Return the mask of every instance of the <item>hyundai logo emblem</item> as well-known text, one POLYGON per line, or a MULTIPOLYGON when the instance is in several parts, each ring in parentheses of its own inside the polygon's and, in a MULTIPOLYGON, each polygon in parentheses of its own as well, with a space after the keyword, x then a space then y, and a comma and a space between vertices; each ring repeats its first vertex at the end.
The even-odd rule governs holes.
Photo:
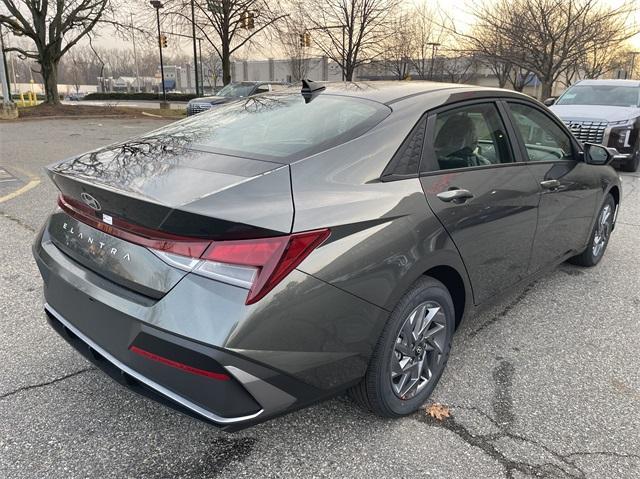
POLYGON ((101 206, 99 202, 91 195, 85 192, 81 192, 81 198, 83 202, 87 204, 88 206, 97 211, 101 211, 101 206))

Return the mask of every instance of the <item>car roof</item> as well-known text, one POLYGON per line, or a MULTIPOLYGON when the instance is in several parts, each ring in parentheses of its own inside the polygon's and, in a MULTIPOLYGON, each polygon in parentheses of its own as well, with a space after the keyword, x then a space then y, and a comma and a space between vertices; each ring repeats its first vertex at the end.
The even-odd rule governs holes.
MULTIPOLYGON (((451 94, 458 93, 466 93, 473 97, 475 93, 485 96, 506 96, 532 99, 526 95, 509 90, 465 84, 445 83, 426 81, 415 81, 374 81, 352 82, 315 82, 319 85, 325 86, 323 93, 334 95, 357 97, 375 101, 388 105, 420 95, 438 92, 451 94)), ((302 86, 295 84, 286 92, 299 92, 302 86)))
POLYGON ((594 85, 617 86, 623 86, 640 87, 640 80, 620 79, 594 79, 590 80, 582 80, 576 83, 580 85, 594 85))

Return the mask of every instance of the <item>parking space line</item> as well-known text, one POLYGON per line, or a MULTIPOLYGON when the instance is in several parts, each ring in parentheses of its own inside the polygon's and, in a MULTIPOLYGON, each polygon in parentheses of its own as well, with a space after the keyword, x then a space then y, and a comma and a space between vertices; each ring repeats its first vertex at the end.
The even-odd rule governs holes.
POLYGON ((0 197, 0 204, 10 200, 15 198, 28 191, 34 188, 40 184, 40 179, 33 179, 25 185, 19 189, 11 193, 4 196, 0 197))

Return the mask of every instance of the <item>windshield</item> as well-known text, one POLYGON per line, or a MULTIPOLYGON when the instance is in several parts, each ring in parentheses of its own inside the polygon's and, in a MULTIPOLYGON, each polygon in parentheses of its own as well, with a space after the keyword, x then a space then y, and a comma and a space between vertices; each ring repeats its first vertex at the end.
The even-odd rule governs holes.
POLYGON ((560 98, 557 102, 558 105, 602 105, 628 107, 634 107, 639 105, 640 101, 640 88, 635 86, 599 85, 577 85, 568 89, 560 98))
POLYGON ((241 101, 232 102, 173 124, 147 135, 156 137, 160 136, 167 142, 190 146, 196 149, 251 158, 292 161, 322 151, 360 136, 387 116, 391 110, 386 106, 373 101, 356 98, 326 95, 321 94, 307 104, 301 94, 267 94, 247 98, 241 101))
POLYGON ((222 88, 219 92, 217 92, 216 96, 237 98, 249 96, 255 87, 255 84, 228 84, 222 88))

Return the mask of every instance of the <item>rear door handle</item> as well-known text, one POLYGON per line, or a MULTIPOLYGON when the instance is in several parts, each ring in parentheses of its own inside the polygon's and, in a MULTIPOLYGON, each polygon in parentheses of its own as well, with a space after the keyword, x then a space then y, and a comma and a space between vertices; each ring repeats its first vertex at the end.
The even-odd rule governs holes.
POLYGON ((463 189, 449 189, 451 190, 444 191, 436 195, 440 200, 446 202, 463 203, 468 199, 473 198, 473 194, 467 190, 463 189))
POLYGON ((560 181, 556 180, 557 179, 553 179, 551 180, 547 180, 540 182, 540 185, 545 189, 549 190, 553 190, 558 189, 561 185, 560 181))

